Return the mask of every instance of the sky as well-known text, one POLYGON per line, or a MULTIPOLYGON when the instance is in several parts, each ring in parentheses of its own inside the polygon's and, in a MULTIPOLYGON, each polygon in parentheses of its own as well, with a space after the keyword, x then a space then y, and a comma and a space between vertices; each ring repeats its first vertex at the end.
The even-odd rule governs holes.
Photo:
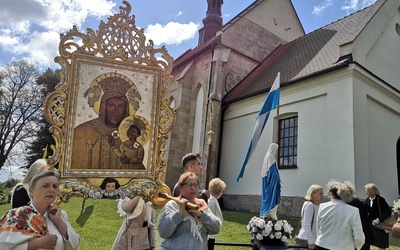
MULTIPOLYGON (((107 17, 119 12, 119 6, 125 7, 121 0, 0 0, 0 67, 14 59, 26 59, 39 68, 42 72, 48 68, 59 69, 61 65, 55 64, 54 59, 58 55, 58 46, 60 39, 60 34, 65 34, 75 25, 80 32, 86 34, 87 27, 97 31, 100 21, 107 22, 107 17)), ((196 48, 198 41, 198 31, 202 26, 202 19, 206 16, 207 6, 207 0, 128 0, 132 8, 130 15, 134 15, 136 26, 144 29, 147 39, 152 39, 156 48, 165 46, 172 57, 176 58, 189 49, 196 48)), ((291 0, 306 33, 309 33, 341 18, 373 4, 377 0, 291 0)), ((255 0, 223 0, 222 13, 223 23, 227 22, 251 4, 255 0)), ((8 178, 10 166, 0 171, 0 181, 8 178)), ((17 167, 12 167, 13 177, 20 177, 17 167)))
MULTIPOLYGON (((53 61, 58 54, 58 46, 60 39, 60 34, 65 34, 75 25, 79 31, 86 34, 86 29, 91 28, 96 31, 101 20, 105 22, 109 16, 119 12, 119 6, 125 6, 120 0, 19 0, 0 0, 0 66, 12 60, 25 58, 43 70, 48 68, 56 69, 61 67, 53 61)), ((207 0, 128 0, 132 7, 131 15, 135 15, 136 26, 144 29, 147 39, 153 39, 156 48, 164 45, 172 56, 177 58, 187 50, 197 46, 198 38, 198 31, 202 26, 202 19, 206 16, 207 0)), ((356 11, 372 4, 377 0, 291 0, 306 33, 313 31, 356 11)), ((227 22, 251 4, 255 0, 225 0, 222 7, 223 23, 227 22)))

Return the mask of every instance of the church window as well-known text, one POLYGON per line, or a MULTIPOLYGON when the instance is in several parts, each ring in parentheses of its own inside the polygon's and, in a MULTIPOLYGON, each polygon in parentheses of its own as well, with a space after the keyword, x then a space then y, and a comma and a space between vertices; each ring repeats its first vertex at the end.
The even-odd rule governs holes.
POLYGON ((298 122, 298 118, 296 115, 295 117, 291 117, 279 120, 279 151, 278 155, 279 163, 279 168, 297 168, 297 154, 298 122))

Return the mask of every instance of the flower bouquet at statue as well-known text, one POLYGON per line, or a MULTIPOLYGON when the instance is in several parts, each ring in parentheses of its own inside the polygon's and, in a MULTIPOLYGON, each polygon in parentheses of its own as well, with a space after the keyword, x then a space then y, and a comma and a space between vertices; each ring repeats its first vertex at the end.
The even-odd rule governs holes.
POLYGON ((286 220, 277 220, 275 221, 271 220, 267 220, 263 218, 259 217, 252 217, 247 226, 247 229, 253 237, 252 241, 253 245, 257 248, 261 248, 262 245, 275 245, 286 244, 288 240, 292 238, 292 234, 293 228, 286 220))

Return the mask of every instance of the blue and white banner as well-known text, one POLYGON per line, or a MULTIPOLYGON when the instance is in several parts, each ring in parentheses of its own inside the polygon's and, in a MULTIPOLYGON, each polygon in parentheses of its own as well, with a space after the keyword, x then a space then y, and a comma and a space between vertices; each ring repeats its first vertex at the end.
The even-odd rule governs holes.
POLYGON ((248 149, 243 162, 238 176, 235 182, 238 182, 240 178, 242 178, 249 159, 255 148, 262 133, 266 123, 269 117, 270 111, 274 109, 279 106, 280 88, 280 72, 278 72, 277 76, 258 115, 256 119, 256 123, 253 132, 248 149))

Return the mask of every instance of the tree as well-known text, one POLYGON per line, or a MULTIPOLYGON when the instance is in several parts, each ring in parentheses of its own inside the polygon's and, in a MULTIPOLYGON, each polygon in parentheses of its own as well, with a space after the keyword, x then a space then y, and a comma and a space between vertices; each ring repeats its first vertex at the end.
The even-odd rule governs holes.
POLYGON ((9 188, 11 189, 17 184, 21 181, 20 180, 12 178, 10 179, 9 179, 4 182, 4 186, 5 188, 9 188))
MULTIPOLYGON (((43 149, 52 144, 54 144, 54 140, 49 131, 50 125, 43 115, 43 112, 37 124, 38 128, 37 137, 34 141, 27 146, 27 152, 25 158, 27 164, 26 169, 35 161, 43 156, 43 149)), ((60 77, 59 70, 53 71, 52 69, 48 68, 36 81, 38 85, 42 86, 42 95, 45 96, 53 91, 54 91, 56 84, 60 82, 61 78, 60 77)))
POLYGON ((12 161, 21 158, 19 154, 15 152, 16 147, 29 143, 36 134, 37 130, 37 123, 41 115, 41 109, 43 102, 43 97, 40 86, 35 83, 39 75, 37 68, 25 60, 16 60, 7 64, 2 68, 0 68, 0 170, 7 160, 12 161))

